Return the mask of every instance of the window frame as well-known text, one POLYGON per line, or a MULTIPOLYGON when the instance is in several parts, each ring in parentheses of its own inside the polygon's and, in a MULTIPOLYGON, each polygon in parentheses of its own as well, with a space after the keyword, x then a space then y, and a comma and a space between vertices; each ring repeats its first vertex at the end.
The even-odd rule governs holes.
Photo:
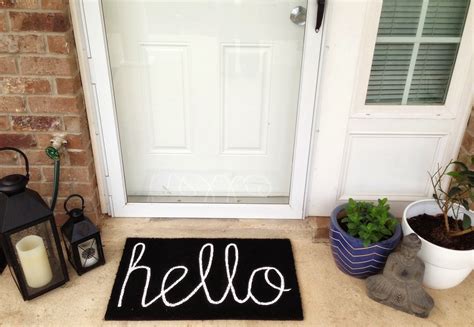
MULTIPOLYGON (((367 14, 363 31, 364 36, 361 40, 361 44, 354 86, 351 116, 353 118, 412 118, 455 119, 463 92, 465 91, 465 74, 462 69, 471 65, 471 53, 465 31, 469 20, 472 20, 473 10, 472 2, 469 7, 455 62, 447 92, 446 99, 444 104, 415 105, 405 104, 365 104, 366 96, 369 84, 370 75, 376 42, 381 39, 385 39, 388 37, 377 37, 382 8, 383 0, 372 0, 367 2, 367 14)), ((442 40, 450 41, 460 37, 435 37, 436 41, 442 40)), ((402 39, 414 39, 417 37, 409 36, 402 39)), ((426 40, 427 36, 422 38, 426 40)))

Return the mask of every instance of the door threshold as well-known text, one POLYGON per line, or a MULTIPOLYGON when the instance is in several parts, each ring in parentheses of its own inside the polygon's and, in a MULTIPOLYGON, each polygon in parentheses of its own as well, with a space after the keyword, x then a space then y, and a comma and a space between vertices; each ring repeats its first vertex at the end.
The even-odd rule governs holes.
POLYGON ((244 196, 138 196, 128 196, 128 203, 211 203, 234 204, 289 204, 289 197, 287 196, 252 197, 244 196))

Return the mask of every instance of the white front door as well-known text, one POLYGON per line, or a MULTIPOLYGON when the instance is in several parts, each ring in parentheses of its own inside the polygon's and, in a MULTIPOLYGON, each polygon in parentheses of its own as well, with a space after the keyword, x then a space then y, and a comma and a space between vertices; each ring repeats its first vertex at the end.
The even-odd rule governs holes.
POLYGON ((104 0, 99 1, 84 1, 82 5, 96 90, 98 112, 102 128, 113 214, 119 216, 212 217, 263 217, 302 218, 304 200, 321 37, 321 32, 315 33, 316 1, 294 0, 282 1, 256 0, 226 1, 104 0), (299 10, 300 23, 304 24, 306 11, 306 26, 290 21, 290 14, 299 10))

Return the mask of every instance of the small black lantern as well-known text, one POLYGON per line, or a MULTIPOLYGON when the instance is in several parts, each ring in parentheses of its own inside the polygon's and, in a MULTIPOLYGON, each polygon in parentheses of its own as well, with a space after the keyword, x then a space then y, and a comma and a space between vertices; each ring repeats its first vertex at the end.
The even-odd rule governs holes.
POLYGON ((25 301, 32 299, 62 285, 68 281, 67 270, 53 214, 51 210, 38 193, 26 187, 29 180, 29 166, 27 156, 17 148, 3 147, 0 151, 8 150, 15 151, 25 159, 26 175, 15 174, 6 176, 0 179, 0 242, 9 267, 13 277, 25 301))
POLYGON ((61 228, 65 245, 70 263, 79 275, 81 275, 101 265, 105 264, 105 258, 103 252, 102 244, 99 231, 95 224, 93 224, 89 218, 84 215, 84 198, 78 194, 73 194, 68 197, 63 205, 66 212, 70 217, 66 223, 61 228), (74 197, 78 197, 81 201, 81 208, 75 208, 69 211, 67 207, 68 201, 74 197))

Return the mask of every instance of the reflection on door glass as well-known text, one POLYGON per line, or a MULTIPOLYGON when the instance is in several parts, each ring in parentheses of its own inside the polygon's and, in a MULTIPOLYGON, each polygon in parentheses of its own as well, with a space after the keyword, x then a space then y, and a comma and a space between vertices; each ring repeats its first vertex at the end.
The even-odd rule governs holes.
POLYGON ((254 0, 226 1, 130 1, 102 0, 119 130, 128 202, 209 202, 242 203, 288 203, 290 189, 304 34, 303 18, 290 17, 296 7, 306 8, 306 1, 254 0))

